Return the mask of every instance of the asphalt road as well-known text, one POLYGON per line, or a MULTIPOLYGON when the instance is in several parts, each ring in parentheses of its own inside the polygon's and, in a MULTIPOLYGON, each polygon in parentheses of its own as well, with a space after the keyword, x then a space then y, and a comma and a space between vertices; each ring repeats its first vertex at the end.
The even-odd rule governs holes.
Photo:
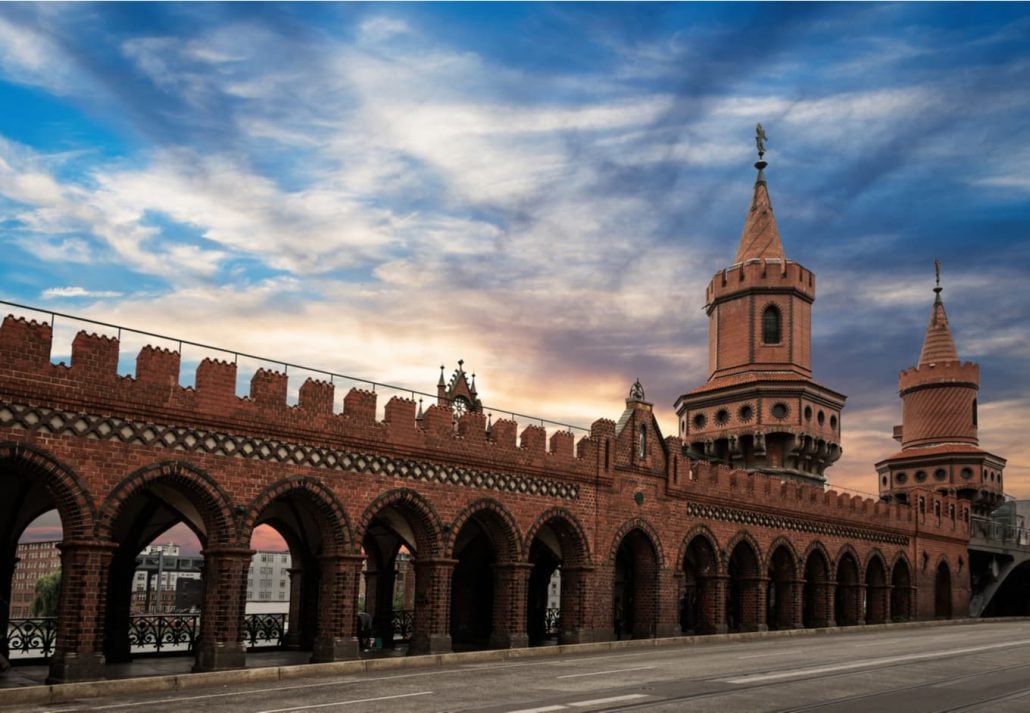
POLYGON ((602 711, 695 711, 701 713, 781 713, 807 711, 825 713, 956 713, 960 711, 1030 712, 1030 621, 909 629, 862 631, 746 641, 719 641, 615 653, 540 658, 293 681, 99 699, 57 705, 10 708, 14 711, 109 711, 113 713, 202 711, 208 713, 380 712, 413 713, 473 711, 488 713, 566 713, 602 711))

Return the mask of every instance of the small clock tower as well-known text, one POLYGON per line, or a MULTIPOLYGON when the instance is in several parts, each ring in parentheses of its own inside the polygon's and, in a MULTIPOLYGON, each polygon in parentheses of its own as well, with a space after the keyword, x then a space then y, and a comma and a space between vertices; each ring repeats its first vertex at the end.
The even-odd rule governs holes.
POLYGON ((441 365, 440 377, 437 386, 439 406, 451 409, 454 419, 458 419, 466 413, 482 411, 482 402, 478 397, 475 382, 475 374, 468 375, 463 369, 464 361, 459 359, 458 364, 449 381, 445 381, 445 367, 441 365))

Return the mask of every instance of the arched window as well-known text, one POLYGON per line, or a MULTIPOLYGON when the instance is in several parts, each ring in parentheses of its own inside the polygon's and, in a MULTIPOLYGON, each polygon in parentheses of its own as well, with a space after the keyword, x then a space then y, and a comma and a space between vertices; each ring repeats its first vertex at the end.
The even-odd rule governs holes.
POLYGON ((764 311, 762 317, 762 340, 764 344, 778 344, 782 341, 781 336, 781 317, 780 310, 775 306, 769 305, 764 311))
POLYGON ((979 425, 978 424, 977 405, 977 401, 975 398, 972 403, 972 425, 975 426, 979 425))
POLYGON ((639 459, 643 459, 646 457, 647 439, 647 428, 645 424, 641 424, 640 426, 638 450, 638 455, 639 459))

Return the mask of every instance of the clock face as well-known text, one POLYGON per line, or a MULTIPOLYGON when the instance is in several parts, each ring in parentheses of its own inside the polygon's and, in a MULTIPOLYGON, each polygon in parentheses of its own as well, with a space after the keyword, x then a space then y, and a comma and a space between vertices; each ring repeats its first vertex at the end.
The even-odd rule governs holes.
POLYGON ((464 397, 458 396, 453 399, 452 404, 452 408, 455 418, 459 418, 468 412, 469 405, 467 401, 464 397))

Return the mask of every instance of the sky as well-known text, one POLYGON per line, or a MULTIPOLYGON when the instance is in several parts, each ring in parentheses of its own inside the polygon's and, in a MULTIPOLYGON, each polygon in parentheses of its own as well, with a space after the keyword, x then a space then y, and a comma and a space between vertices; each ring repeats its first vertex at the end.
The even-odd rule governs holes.
MULTIPOLYGON (((754 182, 754 126, 766 127, 769 189, 787 255, 817 274, 812 360, 817 381, 849 396, 842 420, 844 456, 827 474, 837 486, 875 493, 874 463, 898 450, 890 431, 901 420, 896 374, 917 360, 931 305, 935 258, 942 260, 944 297, 960 356, 981 363, 980 445, 1008 459, 1006 491, 1030 498, 1030 292, 1030 6, 1023 4, 545 4, 4 4, 0 8, 0 298, 423 391, 433 391, 441 366, 463 358, 491 412, 516 411, 586 427, 597 418, 619 418, 630 384, 639 377, 666 433, 675 433, 674 399, 707 379, 706 283, 732 261, 754 182)), ((76 326, 58 319, 53 359, 66 359, 76 326)), ((145 339, 125 336, 122 366, 130 374, 136 351, 145 339)), ((187 365, 209 354, 186 348, 187 365)), ((253 366, 242 360, 240 393, 253 366)))

